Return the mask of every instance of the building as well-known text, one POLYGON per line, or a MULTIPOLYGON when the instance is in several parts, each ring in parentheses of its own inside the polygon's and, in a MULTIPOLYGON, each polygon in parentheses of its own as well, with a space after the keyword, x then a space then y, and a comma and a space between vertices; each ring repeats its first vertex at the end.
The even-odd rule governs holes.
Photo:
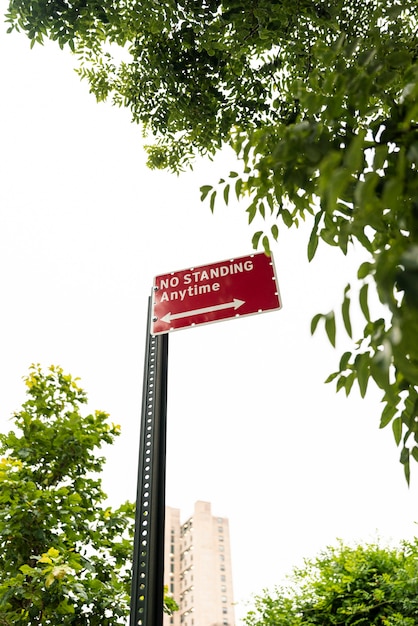
POLYGON ((164 583, 181 609, 171 616, 164 615, 164 626, 235 626, 234 612, 229 531, 228 519, 211 515, 211 503, 199 501, 194 505, 194 515, 181 524, 179 510, 170 507, 166 507, 164 583))

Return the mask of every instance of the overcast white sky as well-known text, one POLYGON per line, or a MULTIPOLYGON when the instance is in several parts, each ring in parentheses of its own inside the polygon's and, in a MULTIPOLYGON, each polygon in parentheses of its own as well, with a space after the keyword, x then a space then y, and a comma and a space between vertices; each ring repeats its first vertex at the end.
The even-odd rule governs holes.
MULTIPOLYGON (((97 103, 72 70, 73 58, 52 46, 30 50, 25 36, 6 35, 4 27, 0 35, 0 254, 0 429, 9 429, 8 419, 24 400, 22 379, 31 363, 58 364, 81 380, 89 395, 91 409, 105 409, 122 428, 122 436, 107 454, 109 459, 103 484, 113 505, 135 496, 147 300, 155 275, 251 253, 251 235, 258 226, 248 228, 243 206, 218 207, 213 215, 199 199, 199 185, 214 183, 236 165, 227 152, 214 164, 200 161, 193 172, 179 177, 146 169, 140 129, 130 123, 128 112, 97 103)), ((379 431, 380 395, 374 389, 363 402, 355 390, 348 400, 322 381, 336 368, 341 352, 349 345, 341 333, 337 352, 331 348, 322 333, 310 338, 310 317, 340 304, 344 285, 355 276, 356 260, 329 249, 321 251, 310 266, 306 259, 307 229, 294 232, 283 230, 273 250, 283 304, 282 311, 181 331, 170 335, 169 374, 167 503, 190 516, 195 500, 211 500, 214 514, 230 518, 237 617, 243 614, 251 594, 281 582, 291 568, 339 538, 351 542, 381 538, 389 541, 413 537, 416 528, 418 468, 413 468, 412 487, 408 490, 390 429, 379 431)))

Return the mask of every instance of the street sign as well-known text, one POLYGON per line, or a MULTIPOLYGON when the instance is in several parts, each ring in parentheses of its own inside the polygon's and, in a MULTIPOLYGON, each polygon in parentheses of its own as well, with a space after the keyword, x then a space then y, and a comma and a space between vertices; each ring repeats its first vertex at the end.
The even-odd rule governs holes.
POLYGON ((154 279, 151 333, 156 335, 183 328, 222 320, 280 309, 281 303, 273 259, 261 252, 247 256, 192 268, 158 276, 154 279))
POLYGON ((163 626, 164 552, 164 529, 166 458, 168 348, 169 331, 229 318, 279 309, 281 305, 273 259, 261 253, 202 266, 158 276, 154 280, 153 296, 149 298, 146 353, 143 388, 134 540, 130 608, 130 626, 163 626))

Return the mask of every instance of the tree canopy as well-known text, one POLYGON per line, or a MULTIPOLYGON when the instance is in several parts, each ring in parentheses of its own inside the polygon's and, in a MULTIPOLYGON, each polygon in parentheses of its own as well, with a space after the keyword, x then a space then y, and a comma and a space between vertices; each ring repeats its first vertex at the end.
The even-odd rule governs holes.
POLYGON ((267 592, 255 598, 254 607, 244 619, 245 626, 371 626, 412 626, 416 624, 418 609, 418 547, 415 543, 405 543, 399 548, 383 548, 376 545, 368 545, 351 548, 340 543, 337 547, 329 548, 314 560, 306 561, 304 567, 295 570, 288 587, 276 589, 273 593, 267 592))
POLYGON ((119 431, 119 426, 109 423, 108 415, 101 410, 82 417, 81 408, 86 402, 86 394, 79 386, 78 381, 54 366, 44 373, 38 366, 33 366, 26 380, 28 398, 14 418, 15 431, 0 435, 0 454, 4 455, 0 463, 0 624, 28 626, 56 624, 84 626, 125 624, 129 608, 129 588, 131 575, 134 504, 126 503, 115 510, 104 504, 105 498, 98 475, 105 459, 97 453, 102 446, 113 442, 119 431))
MULTIPOLYGON (((82 408, 87 402, 86 394, 79 385, 78 379, 64 373, 60 367, 52 366, 46 371, 34 364, 25 380, 28 398, 14 418, 15 430, 0 436, 0 496, 0 626, 110 626, 125 625, 129 613, 132 567, 135 503, 126 502, 115 509, 106 504, 100 476, 106 459, 98 453, 104 445, 113 443, 120 430, 103 410, 82 416, 82 408)), ((178 608, 173 598, 165 594, 163 610, 169 615, 178 608)))
MULTIPOLYGON (((213 209, 219 194, 227 204, 232 190, 245 204, 250 224, 258 214, 266 220, 266 228, 253 234, 253 245, 270 251, 270 241, 278 239, 279 231, 308 220, 312 228, 306 252, 311 261, 320 242, 339 248, 346 255, 353 245, 365 251, 369 257, 358 269, 358 284, 342 286, 342 305, 338 323, 354 339, 349 307, 355 295, 364 319, 364 331, 351 351, 343 353, 337 371, 329 378, 349 395, 355 381, 364 397, 370 378, 382 389, 381 427, 391 424, 408 481, 411 457, 418 461, 418 20, 416 0, 206 0, 164 0, 9 0, 7 19, 11 29, 23 30, 35 44, 49 38, 71 48, 79 59, 79 72, 99 101, 109 98, 116 104, 127 107, 155 141, 148 149, 149 165, 179 171, 192 162, 194 154, 211 155, 228 144, 237 155, 237 171, 226 172, 218 187, 207 184, 200 190, 213 209), (387 311, 378 317, 371 314, 367 296, 372 286, 387 311)), ((313 317, 312 333, 321 322, 334 346, 337 322, 333 311, 313 317)))

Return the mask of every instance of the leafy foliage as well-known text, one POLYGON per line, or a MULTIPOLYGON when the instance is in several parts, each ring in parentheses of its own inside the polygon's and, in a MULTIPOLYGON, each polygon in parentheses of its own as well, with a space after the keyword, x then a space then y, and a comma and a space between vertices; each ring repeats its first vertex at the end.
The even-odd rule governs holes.
POLYGON ((112 443, 119 432, 119 426, 108 423, 108 415, 100 410, 84 417, 79 412, 87 397, 77 381, 57 367, 52 367, 45 373, 37 366, 32 366, 26 381, 28 398, 14 418, 16 430, 0 436, 0 453, 5 455, 0 464, 0 624, 30 626, 37 624, 91 626, 124 624, 128 613, 134 506, 127 502, 115 510, 102 506, 105 498, 98 475, 105 460, 96 453, 103 445, 112 443))
POLYGON ((416 543, 410 544, 404 543, 400 549, 384 549, 376 545, 359 546, 355 548, 346 547, 342 544, 334 548, 330 548, 313 561, 307 561, 304 568, 295 570, 290 587, 283 589, 276 589, 274 594, 266 592, 263 596, 256 597, 254 609, 250 611, 244 620, 245 626, 335 626, 344 624, 346 626, 413 626, 416 622, 418 607, 417 593, 418 589, 418 547, 416 543))
MULTIPOLYGON (((0 460, 0 626, 57 626, 115 626, 125 624, 129 612, 135 505, 127 502, 116 509, 103 505, 106 498, 98 476, 106 459, 97 452, 106 444, 112 444, 119 433, 119 426, 109 422, 108 415, 101 410, 83 417, 81 410, 88 398, 76 380, 54 365, 46 372, 34 365, 25 379, 28 398, 14 418, 16 430, 0 436, 0 454, 6 455, 0 460)), ((170 614, 178 608, 176 602, 165 592, 163 611, 170 614)))
MULTIPOLYGON (((358 268, 359 286, 345 286, 341 311, 342 325, 351 338, 353 334, 351 319, 352 294, 359 292, 359 308, 365 320, 364 330, 351 353, 342 355, 339 370, 329 378, 348 394, 356 381, 363 397, 371 379, 382 389, 383 409, 381 427, 391 424, 408 481, 410 476, 410 458, 418 460, 418 24, 416 0, 336 0, 318 3, 311 0, 188 0, 157 2, 153 0, 30 0, 9 0, 8 20, 11 29, 25 30, 33 44, 49 36, 62 47, 68 44, 80 60, 79 72, 99 101, 111 97, 116 104, 129 107, 135 120, 156 138, 149 150, 149 166, 182 170, 196 153, 212 155, 226 143, 234 149, 242 172, 232 172, 216 186, 206 185, 200 188, 212 211, 219 196, 228 204, 231 192, 245 201, 250 225, 257 215, 266 221, 266 230, 257 230, 252 239, 255 248, 262 246, 269 254, 271 240, 278 240, 281 227, 297 227, 302 220, 310 220, 312 228, 306 252, 312 261, 320 242, 338 248, 346 255, 352 245, 363 248, 369 259, 358 268), (376 320, 370 310, 368 294, 372 287, 387 311, 376 320), (122 61, 113 51, 122 50, 122 61)), ((322 322, 330 342, 335 346, 339 321, 334 311, 313 318, 312 331, 322 322)))

